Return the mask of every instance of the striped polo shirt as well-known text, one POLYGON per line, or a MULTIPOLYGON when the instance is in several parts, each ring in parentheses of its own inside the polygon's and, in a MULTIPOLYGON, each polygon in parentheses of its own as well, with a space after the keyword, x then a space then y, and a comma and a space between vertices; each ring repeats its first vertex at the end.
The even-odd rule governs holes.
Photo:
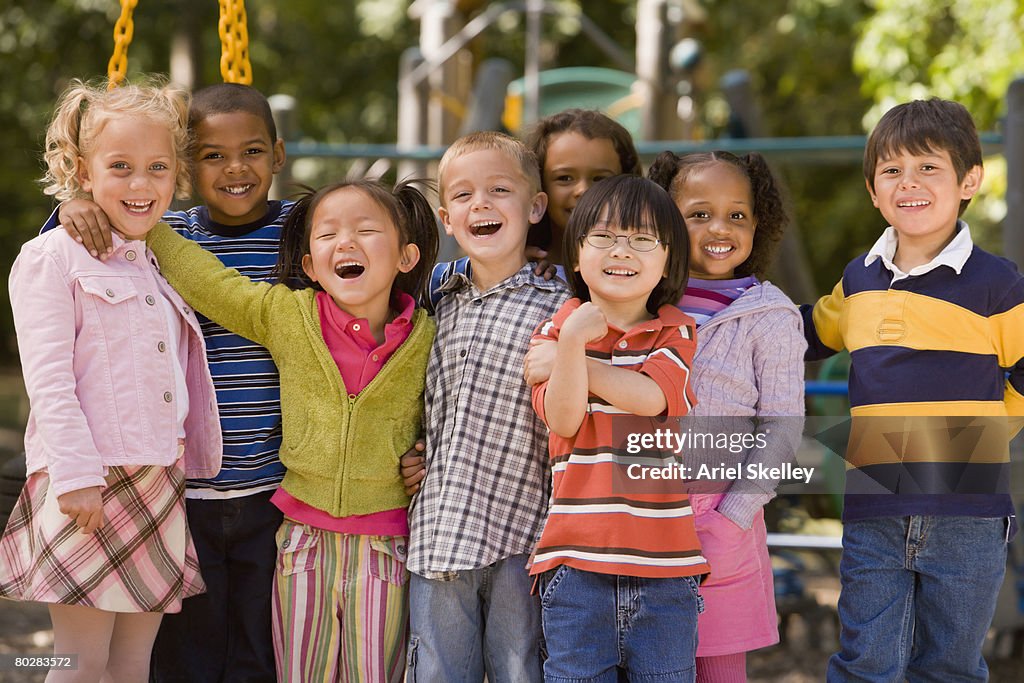
MULTIPOLYGON (((230 332, 197 313, 207 346, 207 357, 216 392, 224 445, 222 469, 215 478, 203 480, 187 480, 187 498, 220 499, 239 497, 276 489, 285 474, 278 453, 281 443, 280 387, 277 369, 268 351, 261 346, 230 332)), ((282 227, 293 203, 289 201, 270 201, 266 215, 256 222, 239 226, 225 226, 213 222, 205 206, 166 213, 163 219, 174 230, 217 256, 224 264, 257 281, 267 281, 277 260, 282 227)))
POLYGON ((868 255, 853 259, 831 294, 802 309, 809 346, 807 360, 818 360, 845 348, 851 352, 849 387, 853 433, 846 456, 849 468, 844 519, 921 514, 948 514, 985 517, 1012 516, 1013 507, 1005 488, 1009 470, 1005 417, 1024 416, 1024 279, 1011 261, 989 254, 972 243, 968 227, 961 221, 954 239, 936 259, 905 274, 894 266, 895 233, 889 228, 868 255))
MULTIPOLYGON (((653 488, 624 477, 629 463, 636 462, 626 451, 622 432, 643 426, 654 429, 660 419, 631 416, 593 394, 583 421, 575 437, 565 438, 552 433, 548 442, 553 476, 551 503, 544 529, 534 554, 531 573, 535 575, 563 564, 591 572, 650 578, 661 578, 702 575, 710 569, 701 553, 689 500, 681 480, 653 488)), ((587 345, 587 358, 645 374, 657 383, 666 396, 668 416, 684 416, 696 402, 689 384, 690 367, 696 346, 694 321, 674 306, 662 306, 657 317, 624 332, 611 326, 605 338, 587 345)), ((582 302, 573 298, 540 327, 535 339, 558 340, 560 326, 582 302)), ((533 407, 544 420, 547 382, 533 388, 533 407)))

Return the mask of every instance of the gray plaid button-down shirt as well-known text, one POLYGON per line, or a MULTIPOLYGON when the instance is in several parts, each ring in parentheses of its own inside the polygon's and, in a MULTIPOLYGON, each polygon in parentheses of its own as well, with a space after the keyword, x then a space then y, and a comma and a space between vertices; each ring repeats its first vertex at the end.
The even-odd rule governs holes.
POLYGON ((484 567, 513 555, 531 552, 543 526, 550 490, 547 429, 532 409, 530 390, 523 378, 523 362, 534 327, 553 315, 570 295, 566 284, 559 279, 545 280, 533 273, 529 263, 511 277, 481 293, 464 273, 454 273, 440 288, 444 295, 436 307, 437 334, 428 364, 425 394, 427 431, 426 477, 410 509, 411 536, 407 568, 427 578, 448 578, 454 572, 484 567))

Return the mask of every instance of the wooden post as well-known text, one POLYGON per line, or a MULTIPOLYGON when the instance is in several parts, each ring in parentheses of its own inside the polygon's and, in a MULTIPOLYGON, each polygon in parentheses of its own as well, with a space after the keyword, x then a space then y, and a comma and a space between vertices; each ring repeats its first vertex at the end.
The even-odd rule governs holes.
MULTIPOLYGON (((413 82, 410 74, 424 61, 421 51, 415 47, 405 49, 400 58, 398 84, 398 116, 397 147, 401 152, 425 145, 427 140, 427 111, 428 87, 425 81, 413 82)), ((402 179, 410 177, 422 178, 427 176, 426 162, 407 160, 397 162, 397 178, 402 179)))
MULTIPOLYGON (((793 218, 784 233, 775 256, 775 261, 771 269, 776 281, 795 302, 812 303, 818 296, 806 251, 800 235, 800 227, 793 218)), ((733 134, 737 137, 760 137, 765 136, 762 114, 751 85, 749 74, 740 70, 733 70, 724 75, 720 81, 720 86, 731 108, 730 118, 735 127, 733 134)), ((776 170, 772 170, 781 188, 786 185, 776 170)))
MULTIPOLYGON (((276 94, 269 97, 268 100, 276 126, 278 138, 287 141, 294 141, 298 136, 297 113, 297 100, 293 96, 285 94, 276 94)), ((286 163, 280 172, 273 177, 270 195, 271 199, 281 199, 292 193, 291 160, 286 157, 286 163)))
POLYGON ((1024 268, 1024 78, 1018 78, 1011 83, 1007 92, 1007 110, 1004 133, 1004 153, 1007 165, 1006 214, 1002 227, 1004 256, 1014 261, 1020 268, 1024 268))

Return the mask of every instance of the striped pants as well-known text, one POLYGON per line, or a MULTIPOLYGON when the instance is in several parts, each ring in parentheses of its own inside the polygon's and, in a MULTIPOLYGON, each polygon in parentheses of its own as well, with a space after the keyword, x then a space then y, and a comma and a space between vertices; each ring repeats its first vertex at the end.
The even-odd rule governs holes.
POLYGON ((408 636, 407 572, 405 568, 407 538, 354 535, 318 529, 285 518, 277 534, 278 555, 273 601, 273 634, 278 681, 290 683, 366 682, 399 683, 404 679, 406 641, 408 636))

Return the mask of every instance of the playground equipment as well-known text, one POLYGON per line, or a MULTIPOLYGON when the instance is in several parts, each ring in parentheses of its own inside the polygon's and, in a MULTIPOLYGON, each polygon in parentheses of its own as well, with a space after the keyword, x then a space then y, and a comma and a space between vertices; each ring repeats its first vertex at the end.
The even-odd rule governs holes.
MULTIPOLYGON (((251 84, 252 76, 248 50, 248 40, 247 21, 244 0, 219 0, 220 15, 218 26, 222 49, 220 68, 224 82, 229 83, 251 84)), ((111 87, 115 87, 123 81, 127 73, 127 55, 134 33, 133 13, 139 0, 120 0, 121 13, 115 24, 114 33, 114 50, 108 65, 108 76, 111 87)))

